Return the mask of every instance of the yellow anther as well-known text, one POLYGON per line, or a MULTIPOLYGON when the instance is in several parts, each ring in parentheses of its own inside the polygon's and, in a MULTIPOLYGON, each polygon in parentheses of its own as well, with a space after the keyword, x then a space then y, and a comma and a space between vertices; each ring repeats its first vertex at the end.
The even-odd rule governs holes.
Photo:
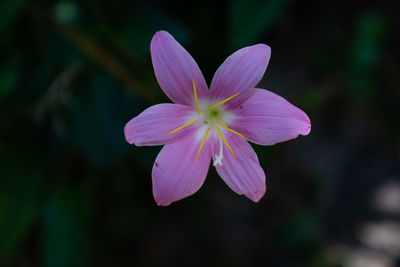
POLYGON ((177 128, 170 132, 166 133, 166 135, 172 134, 173 133, 184 128, 185 127, 190 125, 196 122, 197 120, 198 122, 197 118, 196 120, 191 121, 185 124, 180 127, 177 128))
POLYGON ((219 128, 216 126, 216 128, 221 138, 229 149, 235 158, 235 155, 233 151, 223 136, 219 128))
POLYGON ((211 110, 226 102, 230 100, 240 94, 238 93, 235 94, 228 98, 214 105, 207 110, 211 110))
POLYGON ((216 121, 217 123, 227 130, 242 137, 246 139, 248 139, 248 138, 241 134, 229 128, 225 125, 218 121, 216 121))
POLYGON ((196 155, 195 161, 197 162, 197 159, 201 151, 207 136, 209 132, 210 128, 209 127, 206 131, 200 146, 198 151, 196 155))
POLYGON ((198 103, 197 94, 194 80, 193 78, 192 82, 193 80, 193 85, 195 100, 197 110, 198 114, 199 115, 200 115, 200 111, 198 103))

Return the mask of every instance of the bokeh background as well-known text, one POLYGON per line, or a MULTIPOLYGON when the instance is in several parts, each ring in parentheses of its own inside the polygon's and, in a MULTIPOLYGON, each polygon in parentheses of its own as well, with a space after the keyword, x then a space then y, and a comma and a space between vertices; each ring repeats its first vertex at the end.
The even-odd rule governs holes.
POLYGON ((0 266, 30 267, 77 266, 306 266, 400 267, 400 116, 399 1, 293 1, 287 0, 253 1, 235 0, 231 1, 37 0, 1 0, 0 8, 0 266), (215 71, 225 58, 239 48, 257 43, 266 43, 272 47, 272 57, 266 73, 259 86, 277 93, 305 111, 312 120, 311 135, 268 147, 254 146, 267 176, 267 193, 258 204, 232 192, 217 175, 214 169, 210 169, 206 182, 198 193, 168 207, 158 207, 152 198, 151 171, 154 160, 161 147, 137 147, 128 145, 124 139, 123 128, 126 122, 152 104, 169 101, 158 86, 152 69, 149 47, 153 34, 160 29, 168 30, 195 57, 209 84, 215 71))

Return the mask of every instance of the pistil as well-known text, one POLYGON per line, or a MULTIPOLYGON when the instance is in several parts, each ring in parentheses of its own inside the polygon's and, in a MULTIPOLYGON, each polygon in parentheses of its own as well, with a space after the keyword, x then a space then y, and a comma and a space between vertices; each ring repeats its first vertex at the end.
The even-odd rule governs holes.
POLYGON ((222 134, 218 126, 216 126, 216 128, 221 138, 229 149, 235 158, 235 155, 233 151, 228 143, 222 134))
POLYGON ((219 138, 220 150, 219 155, 217 154, 215 154, 215 158, 214 161, 213 166, 215 166, 219 164, 220 166, 224 165, 222 163, 223 156, 224 158, 223 153, 223 147, 222 140, 223 139, 219 138))

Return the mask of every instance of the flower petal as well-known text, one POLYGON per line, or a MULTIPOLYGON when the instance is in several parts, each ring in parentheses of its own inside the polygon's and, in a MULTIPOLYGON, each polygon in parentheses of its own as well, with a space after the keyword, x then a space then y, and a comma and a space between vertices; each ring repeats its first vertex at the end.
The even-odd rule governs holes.
POLYGON ((193 80, 194 80, 198 97, 200 99, 209 98, 209 91, 204 78, 198 66, 195 61, 187 51, 166 31, 159 31, 154 36, 151 42, 151 55, 154 71, 159 84, 167 96, 176 103, 187 105, 195 107, 195 101, 193 89, 193 80))
POLYGON ((195 193, 202 185, 206 177, 209 168, 211 155, 210 150, 210 139, 207 139, 196 161, 196 155, 202 140, 198 140, 195 135, 191 135, 177 142, 171 144, 165 145, 158 155, 154 164, 152 173, 153 187, 153 195, 158 205, 166 206, 175 201, 182 199, 195 193))
POLYGON ((185 136, 193 132, 197 125, 194 123, 172 134, 166 134, 195 119, 195 110, 186 106, 178 104, 159 104, 149 107, 137 116, 130 120, 126 125, 124 131, 127 142, 131 144, 133 143, 137 146, 142 146, 161 145, 170 143, 180 139, 185 136))
MULTIPOLYGON (((230 132, 224 131, 223 135, 235 154, 235 158, 225 144, 223 144, 223 153, 222 166, 217 164, 215 167, 218 173, 227 185, 235 192, 241 195, 243 194, 255 202, 258 202, 265 193, 266 189, 265 178, 265 173, 259 164, 257 156, 254 150, 246 140, 230 132)), ((217 139, 213 142, 211 150, 214 160, 220 151, 220 145, 217 139)))
POLYGON ((237 118, 228 126, 247 137, 252 142, 263 145, 272 145, 276 143, 285 141, 296 138, 299 134, 304 135, 308 135, 311 129, 311 125, 310 120, 306 114, 301 110, 293 105, 283 98, 269 91, 262 89, 256 89, 253 95, 233 111, 237 118))
POLYGON ((219 67, 214 76, 210 87, 213 103, 217 103, 239 92, 239 95, 225 103, 225 107, 234 107, 239 105, 249 97, 253 92, 254 88, 261 79, 265 72, 270 58, 271 52, 270 47, 264 44, 255 45, 243 48, 237 51, 227 58, 223 64, 219 67))

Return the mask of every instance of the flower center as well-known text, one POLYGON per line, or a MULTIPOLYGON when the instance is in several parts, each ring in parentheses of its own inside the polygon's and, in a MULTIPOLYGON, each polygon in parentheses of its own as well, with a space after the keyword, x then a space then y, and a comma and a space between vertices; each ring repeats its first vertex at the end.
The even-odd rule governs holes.
POLYGON ((223 151, 223 142, 230 151, 234 157, 236 157, 232 149, 224 137, 221 130, 222 128, 228 131, 238 135, 246 139, 246 137, 239 133, 229 128, 220 121, 224 121, 224 111, 218 108, 217 107, 237 96, 240 93, 237 93, 212 106, 207 109, 200 111, 195 84, 193 79, 193 84, 195 103, 198 115, 198 119, 192 120, 181 126, 165 134, 168 135, 174 133, 186 127, 199 121, 204 123, 207 127, 203 137, 195 159, 196 162, 201 151, 205 141, 211 129, 216 129, 218 134, 219 144, 220 150, 219 154, 214 154, 214 166, 220 164, 222 167, 223 151))
POLYGON ((202 118, 204 123, 209 125, 210 126, 215 126, 217 120, 218 121, 223 121, 224 114, 223 111, 217 108, 210 110, 205 110, 202 115, 203 115, 202 118))

